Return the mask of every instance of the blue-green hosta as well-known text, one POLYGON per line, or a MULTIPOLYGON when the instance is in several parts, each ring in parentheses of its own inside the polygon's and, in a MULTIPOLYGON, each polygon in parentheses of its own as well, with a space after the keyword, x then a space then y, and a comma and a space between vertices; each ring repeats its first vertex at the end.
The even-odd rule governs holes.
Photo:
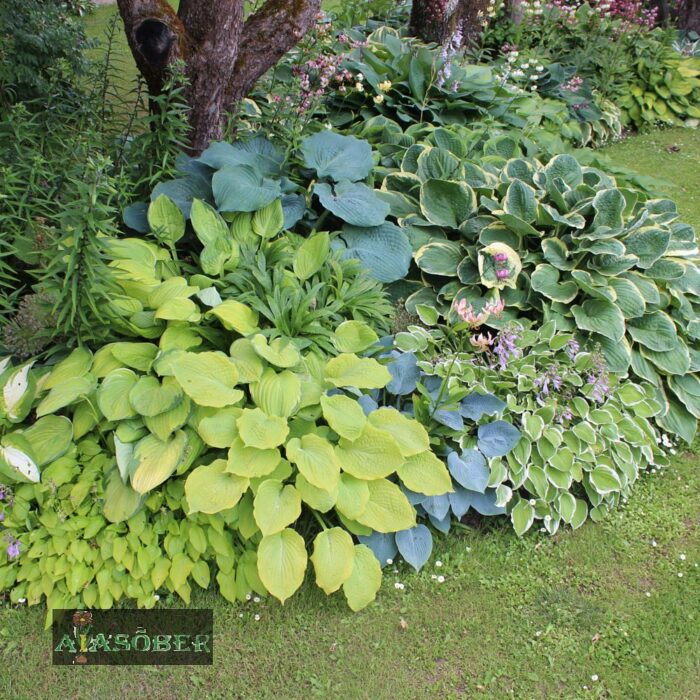
POLYGON ((582 166, 570 155, 559 155, 545 164, 533 158, 517 157, 518 143, 504 136, 499 142, 505 148, 511 140, 511 148, 485 156, 478 164, 464 159, 465 146, 454 133, 443 130, 433 134, 435 145, 415 144, 405 152, 400 170, 388 173, 382 186, 392 197, 392 213, 410 238, 421 279, 407 304, 412 312, 421 303, 449 316, 453 304, 466 298, 478 311, 489 298, 501 297, 509 307, 506 316, 555 321, 559 330, 579 332, 579 338, 602 346, 610 370, 622 375, 629 372, 654 384, 663 407, 657 421, 667 430, 691 442, 700 412, 700 323, 700 274, 697 242, 692 227, 679 222, 675 203, 664 199, 651 199, 636 189, 618 186, 614 178, 595 168, 582 166))

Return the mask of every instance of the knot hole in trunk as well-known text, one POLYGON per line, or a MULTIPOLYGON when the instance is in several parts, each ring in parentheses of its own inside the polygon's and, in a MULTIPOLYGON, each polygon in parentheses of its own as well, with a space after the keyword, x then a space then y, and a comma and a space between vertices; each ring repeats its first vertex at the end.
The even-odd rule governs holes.
POLYGON ((161 67, 167 63, 171 47, 177 38, 176 34, 165 22, 155 19, 145 19, 134 28, 134 38, 139 51, 150 65, 161 67))

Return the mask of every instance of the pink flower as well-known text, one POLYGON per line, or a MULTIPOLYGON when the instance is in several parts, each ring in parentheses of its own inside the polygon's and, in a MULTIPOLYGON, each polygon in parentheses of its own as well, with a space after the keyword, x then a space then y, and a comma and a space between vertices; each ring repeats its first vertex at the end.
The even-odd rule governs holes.
POLYGON ((508 277, 510 273, 508 269, 500 269, 496 270, 496 275, 498 279, 504 279, 508 277))

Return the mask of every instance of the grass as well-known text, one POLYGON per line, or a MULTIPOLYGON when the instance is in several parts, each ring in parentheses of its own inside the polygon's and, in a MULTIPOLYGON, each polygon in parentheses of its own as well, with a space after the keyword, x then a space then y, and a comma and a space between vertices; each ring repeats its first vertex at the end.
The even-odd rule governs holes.
POLYGON ((283 607, 271 600, 234 607, 205 591, 193 598, 193 605, 215 609, 215 664, 210 667, 132 667, 125 673, 102 667, 76 669, 50 666, 50 636, 43 631, 43 610, 2 610, 0 624, 7 635, 0 665, 0 695, 18 699, 51 697, 59 687, 61 697, 238 698, 370 698, 374 700, 420 698, 604 698, 685 700, 696 696, 700 665, 700 520, 698 506, 700 483, 696 457, 687 452, 662 474, 646 476, 629 505, 606 522, 549 537, 534 531, 519 541, 506 526, 491 525, 439 540, 432 561, 421 574, 410 574, 405 565, 385 570, 385 580, 376 604, 353 615, 339 596, 327 599, 310 581, 283 607), (393 587, 399 580, 405 584, 403 592, 393 587), (444 574, 444 584, 431 577, 444 574))

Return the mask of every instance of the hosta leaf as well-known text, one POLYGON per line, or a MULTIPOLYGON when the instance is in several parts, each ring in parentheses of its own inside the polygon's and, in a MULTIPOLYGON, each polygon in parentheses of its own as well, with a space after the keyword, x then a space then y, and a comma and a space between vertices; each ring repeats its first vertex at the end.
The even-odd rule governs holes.
POLYGON ((181 400, 175 407, 165 412, 152 417, 145 417, 144 421, 148 430, 153 433, 162 440, 167 440, 174 431, 182 427, 186 424, 191 412, 192 404, 189 398, 185 396, 181 400))
POLYGON ((340 352, 347 353, 356 353, 364 351, 378 340, 378 336, 366 322, 352 320, 341 323, 335 330, 333 336, 333 342, 335 346, 340 352))
POLYGON ((169 478, 186 457, 188 439, 185 431, 177 431, 169 441, 162 441, 153 435, 148 435, 140 440, 135 447, 130 467, 131 477, 131 485, 136 492, 144 494, 158 486, 169 478))
POLYGON ((325 366, 324 379, 336 387, 352 387, 360 389, 371 389, 384 387, 392 378, 388 370, 372 358, 360 358, 352 354, 343 353, 329 361, 325 366))
POLYGON ((341 250, 343 258, 354 258, 360 260, 371 276, 378 281, 387 284, 401 279, 407 275, 411 263, 413 251, 407 233, 393 223, 384 223, 377 226, 368 227, 344 226, 342 232, 338 238, 334 240, 334 248, 342 244, 341 250))
POLYGON ((263 374, 259 381, 251 384, 250 389, 252 397, 258 407, 268 415, 289 418, 297 409, 301 401, 301 381, 297 375, 287 370, 277 373, 269 367, 263 374))
POLYGON ((336 503, 337 510, 347 517, 354 520, 365 510, 369 497, 369 489, 367 485, 367 481, 356 478, 346 473, 342 473, 338 485, 338 491, 336 503))
POLYGON ((601 190, 597 192, 592 202, 592 205, 596 212, 592 225, 594 229, 603 226, 613 229, 622 228, 623 224, 623 214, 626 204, 624 197, 619 190, 614 188, 601 190))
POLYGON ((590 472, 590 481, 597 492, 603 495, 612 492, 620 490, 622 486, 619 478, 615 471, 609 467, 603 465, 595 468, 590 472))
POLYGON ((522 536, 533 524, 535 515, 535 509, 527 500, 521 499, 516 505, 511 512, 511 519, 515 531, 518 536, 522 536))
POLYGON ((444 226, 456 229, 469 217, 476 207, 476 197, 473 190, 466 183, 444 180, 432 179, 427 181, 421 186, 420 195, 420 202, 421 212, 429 222, 438 226, 444 226))
POLYGON ((264 536, 259 545, 257 555, 257 569, 261 582, 270 593, 284 603, 302 584, 307 564, 307 555, 304 540, 301 535, 290 529, 286 529, 271 535, 264 536))
POLYGON ((280 232, 284 226, 284 214, 281 201, 282 200, 278 199, 254 212, 251 223, 253 232, 257 235, 264 239, 268 239, 272 238, 280 232))
POLYGON ((102 382, 97 392, 97 403, 100 410, 108 421, 119 421, 136 416, 136 412, 131 405, 129 398, 130 392, 137 382, 139 377, 131 370, 126 368, 120 368, 109 373, 102 382))
POLYGON ((492 394, 483 394, 474 392, 463 399, 460 403, 460 411, 461 415, 474 421, 480 420, 482 416, 500 414, 506 408, 506 404, 492 394))
POLYGON ((289 338, 277 338, 268 342, 266 337, 261 334, 254 336, 251 340, 253 348, 258 355, 277 367, 288 368, 296 366, 301 360, 301 356, 296 346, 289 338))
POLYGON ((279 449, 267 449, 263 450, 245 446, 240 438, 236 438, 229 449, 227 465, 227 471, 242 476, 252 478, 266 476, 274 472, 281 460, 279 449))
POLYGON ((484 456, 476 449, 471 448, 464 450, 460 455, 456 452, 451 452, 448 456, 447 462, 450 473, 455 480, 464 487, 472 491, 484 493, 488 484, 490 476, 490 472, 484 456))
POLYGON ((396 533, 396 544, 399 552, 406 562, 409 563, 417 572, 421 569, 429 559, 432 552, 433 543, 432 536, 429 529, 424 524, 419 524, 414 527, 396 533))
POLYGON ((337 456, 344 470, 357 478, 364 479, 381 479, 396 471, 404 460, 399 446, 393 436, 386 432, 367 425, 361 434, 354 442, 341 438, 337 450, 337 456))
POLYGON ((673 320, 665 312, 658 311, 630 320, 627 325, 628 333, 636 342, 653 351, 664 352, 673 348, 677 343, 677 332, 673 320))
MULTIPOLYGON (((9 373, 2 387, 0 398, 0 414, 4 413, 11 423, 19 423, 25 420, 31 409, 36 393, 36 381, 30 371, 34 363, 30 362, 19 367, 9 373)), ((2 368, 0 368, 0 374, 2 374, 2 368)))
POLYGON ((337 489, 340 473, 340 464, 333 446, 324 437, 311 433, 298 438, 293 438, 286 444, 286 455, 290 462, 294 463, 309 483, 318 488, 330 491, 337 489))
POLYGON ((533 188, 519 180, 514 180, 509 186, 502 204, 505 212, 522 220, 528 223, 534 222, 537 211, 537 200, 533 188))
POLYGON ((338 435, 351 441, 356 439, 362 434, 367 421, 363 410, 358 402, 346 396, 339 394, 332 396, 322 395, 320 401, 324 418, 328 424, 338 435))
POLYGON ((360 227, 371 227, 380 226, 385 220, 390 211, 390 206, 377 195, 374 190, 362 183, 345 180, 341 180, 333 187, 326 183, 318 183, 314 185, 313 192, 319 198, 321 205, 348 224, 360 227))
POLYGON ((422 271, 431 274, 450 277, 456 276, 458 267, 464 258, 465 254, 460 244, 452 241, 435 241, 423 246, 416 252, 415 257, 416 263, 422 271))
POLYGON ((234 507, 249 487, 249 479, 226 472, 227 460, 219 459, 207 465, 197 467, 189 474, 185 483, 185 494, 189 508, 189 514, 198 512, 213 514, 234 507))
POLYGON ((395 438, 404 457, 409 457, 429 450, 430 440, 428 433, 420 423, 403 415, 397 409, 384 407, 370 413, 368 417, 369 423, 376 428, 388 432, 395 438))
POLYGON ((259 331, 258 320, 258 314, 248 306, 240 302, 234 300, 228 299, 219 304, 206 314, 208 316, 214 316, 219 319, 226 330, 233 330, 245 336, 255 333, 259 331))
POLYGON ((3 437, 3 443, 0 447, 0 474, 21 482, 39 483, 40 479, 40 473, 31 446, 27 440, 14 432, 3 437))
POLYGON ((301 498, 295 487, 290 484, 284 485, 282 481, 274 479, 268 479, 259 484, 254 501, 254 518, 263 535, 271 535, 281 531, 296 520, 301 513, 301 498))
POLYGON ((629 234, 624 240, 624 244, 628 253, 638 256, 637 267, 644 269, 649 267, 666 253, 671 239, 671 232, 667 229, 661 229, 650 227, 644 227, 629 234))
POLYGON ((104 493, 104 504, 102 513, 107 520, 112 523, 118 523, 127 520, 138 511, 143 502, 144 497, 123 481, 117 470, 113 470, 108 477, 104 493))
POLYGON ((301 149, 305 166, 316 170, 319 177, 328 177, 336 181, 344 179, 355 181, 364 180, 372 169, 373 165, 371 148, 369 144, 352 136, 342 135, 332 131, 323 130, 302 141, 301 149))
POLYGON ((39 404, 36 409, 36 415, 39 417, 53 413, 63 408, 92 393, 96 385, 96 379, 92 374, 87 374, 82 376, 67 380, 53 387, 48 394, 39 404))
POLYGON ((545 264, 540 264, 535 268, 530 277, 531 285, 534 290, 539 292, 551 300, 564 303, 569 303, 574 300, 579 292, 578 285, 570 279, 564 282, 560 282, 560 272, 555 267, 545 264))
POLYGON ((296 276, 302 281, 309 279, 320 269, 328 257, 330 252, 330 240, 327 232, 316 233, 316 234, 305 240, 296 253, 293 265, 293 269, 296 276))
POLYGON ((91 351, 84 347, 79 347, 74 350, 63 360, 56 364, 49 375, 42 384, 43 389, 52 389, 66 382, 87 374, 92 363, 93 356, 91 351))
POLYGON ((355 550, 352 538, 346 531, 339 527, 333 527, 318 534, 314 541, 314 549, 311 559, 315 572, 317 585, 328 595, 339 589, 350 577, 352 573, 355 554, 355 550))
POLYGON ((618 343, 625 335, 625 319, 620 309, 614 303, 600 299, 588 299, 581 305, 575 305, 571 307, 578 328, 597 333, 618 343))
POLYGON ((641 316, 645 313, 646 305, 644 298, 635 284, 627 279, 613 278, 609 280, 609 284, 614 290, 617 297, 615 303, 620 309, 625 319, 633 319, 641 316))
POLYGON ((321 489, 309 483, 303 475, 300 473, 296 475, 295 485, 303 501, 315 510, 324 513, 332 509, 336 504, 338 493, 337 488, 332 491, 321 489))
POLYGON ((170 379, 166 377, 162 385, 154 376, 142 376, 129 392, 129 401, 137 413, 142 416, 152 417, 170 410, 182 401, 183 395, 179 386, 170 379))
POLYGON ((269 416, 259 408, 251 409, 245 408, 237 421, 238 434, 246 447, 252 447, 263 450, 274 448, 283 443, 289 433, 289 429, 286 419, 276 416, 269 416))
POLYGON ((501 456, 505 456, 509 452, 516 446, 520 438, 520 431, 513 425, 504 421, 499 420, 488 424, 478 426, 478 439, 477 444, 480 451, 488 458, 501 456))
POLYGON ((233 442, 238 435, 237 421, 243 410, 234 406, 221 409, 205 408, 197 408, 193 417, 193 424, 203 441, 209 446, 222 449, 230 447, 233 442))
POLYGON ((41 467, 50 463, 57 459, 67 452, 73 441, 73 426, 70 420, 63 416, 47 416, 39 419, 23 431, 23 435, 32 447, 33 453, 37 466, 41 467))
POLYGON ((453 490, 450 474, 441 460, 430 451, 426 451, 409 457, 397 471, 399 477, 404 485, 415 492, 431 496, 441 495, 453 490))
POLYGON ((279 181, 264 177, 253 167, 249 165, 240 165, 236 166, 226 166, 214 173, 212 180, 212 189, 218 210, 222 212, 254 212, 270 204, 282 194, 279 181))
POLYGON ((265 362, 256 351, 250 339, 246 338, 240 338, 231 345, 230 354, 233 363, 237 368, 239 375, 239 383, 246 383, 257 382, 261 377, 265 368, 265 362))
POLYGON ((411 528, 415 525, 415 511, 399 487, 395 484, 385 479, 376 479, 367 482, 369 493, 369 499, 363 513, 355 519, 359 522, 379 532, 394 532, 411 528))
POLYGON ((170 198, 162 194, 152 201, 148 207, 147 218, 151 231, 156 235, 159 240, 163 240, 173 243, 177 242, 185 234, 185 219, 181 211, 178 207, 170 198))
POLYGON ((374 600, 381 585, 381 568, 371 549, 364 544, 355 545, 355 553, 352 572, 349 578, 343 585, 343 590, 350 608, 356 612, 367 606, 374 600))
POLYGON ((235 366, 229 358, 220 352, 209 352, 197 353, 183 352, 172 362, 171 367, 175 377, 185 393, 196 403, 202 406, 223 407, 237 403, 243 396, 243 392, 233 388, 238 380, 238 373, 235 366))

